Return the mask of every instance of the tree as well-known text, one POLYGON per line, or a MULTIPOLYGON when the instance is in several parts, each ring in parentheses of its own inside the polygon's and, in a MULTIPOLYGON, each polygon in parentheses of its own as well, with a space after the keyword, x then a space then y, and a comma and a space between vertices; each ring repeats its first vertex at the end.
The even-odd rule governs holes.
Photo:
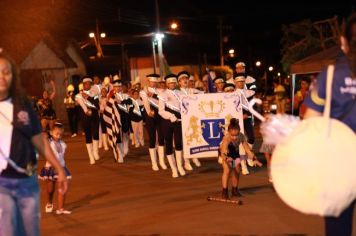
POLYGON ((291 65, 295 62, 299 60, 322 50, 328 48, 337 44, 340 34, 339 26, 336 15, 335 17, 321 21, 314 22, 314 23, 309 20, 305 20, 289 25, 283 25, 282 28, 283 35, 281 41, 281 50, 282 58, 281 62, 284 71, 288 73, 291 65))
POLYGON ((319 37, 316 31, 314 30, 312 22, 309 20, 305 20, 289 25, 283 25, 282 28, 283 35, 281 40, 281 44, 282 48, 281 50, 282 58, 281 63, 285 72, 289 72, 290 65, 299 60, 305 57, 321 50, 319 37))

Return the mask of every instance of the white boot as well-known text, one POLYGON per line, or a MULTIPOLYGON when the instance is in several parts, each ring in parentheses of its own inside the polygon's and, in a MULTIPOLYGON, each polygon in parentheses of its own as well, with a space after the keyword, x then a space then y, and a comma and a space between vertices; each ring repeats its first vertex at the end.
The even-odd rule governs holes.
POLYGON ((91 165, 95 164, 95 160, 93 154, 93 144, 91 143, 87 143, 86 145, 89 157, 90 163, 91 165))
POLYGON ((185 169, 190 171, 194 169, 193 168, 190 163, 190 159, 186 158, 184 158, 184 167, 185 169))
POLYGON ((102 134, 102 140, 104 148, 105 151, 109 150, 108 143, 108 138, 107 134, 102 134))
POLYGON ((123 137, 123 151, 124 157, 128 154, 129 150, 129 134, 125 134, 124 132, 123 137))
POLYGON ((159 164, 160 165, 162 169, 166 170, 167 168, 167 166, 166 166, 164 158, 165 158, 164 147, 165 146, 158 146, 158 150, 159 164))
POLYGON ((199 159, 195 158, 193 158, 193 162, 196 166, 197 167, 201 167, 201 163, 200 163, 199 159))
POLYGON ((246 160, 241 160, 240 165, 241 163, 241 167, 242 175, 248 175, 249 173, 246 162, 246 160))
POLYGON ((93 140, 93 154, 94 158, 96 161, 100 159, 98 146, 99 142, 98 140, 93 140))
POLYGON ((183 169, 182 151, 175 151, 175 155, 177 166, 178 171, 181 176, 184 176, 186 174, 184 168, 183 169))
POLYGON ((152 169, 155 171, 158 171, 159 169, 157 164, 157 160, 156 149, 154 148, 150 148, 149 151, 151 161, 152 165, 152 169))
POLYGON ((103 143, 102 134, 101 127, 99 124, 99 141, 98 139, 99 142, 98 147, 99 149, 103 147, 103 143))
POLYGON ((118 161, 117 159, 118 163, 122 163, 124 162, 124 158, 121 146, 122 146, 120 143, 119 145, 116 149, 117 157, 118 155, 118 161))
POLYGON ((174 155, 167 155, 167 159, 171 168, 172 172, 172 177, 175 178, 179 177, 177 170, 177 168, 175 160, 173 156, 174 155))
MULTIPOLYGON (((252 167, 256 166, 254 164, 254 160, 249 158, 247 158, 247 162, 248 166, 252 167)), ((253 145, 253 144, 248 143, 248 145, 251 151, 252 151, 253 145)))
POLYGON ((135 144, 134 134, 132 133, 130 133, 130 138, 132 146, 136 145, 135 144))

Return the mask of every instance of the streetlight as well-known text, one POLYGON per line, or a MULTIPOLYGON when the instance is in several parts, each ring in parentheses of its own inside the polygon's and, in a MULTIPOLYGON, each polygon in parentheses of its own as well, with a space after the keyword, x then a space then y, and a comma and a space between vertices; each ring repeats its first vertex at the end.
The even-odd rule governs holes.
POLYGON ((159 42, 160 41, 165 37, 164 34, 160 33, 156 33, 155 35, 155 39, 159 42))
MULTIPOLYGON (((160 73, 162 75, 164 71, 163 59, 163 55, 162 40, 165 36, 163 33, 157 32, 154 36, 155 41, 157 42, 158 52, 158 59, 159 63, 160 73)), ((153 43, 154 62, 155 60, 155 47, 153 43)))
POLYGON ((280 78, 281 74, 279 71, 277 74, 280 78))
POLYGON ((176 30, 178 28, 178 24, 176 22, 172 22, 170 26, 170 27, 172 30, 176 30))
POLYGON ((230 49, 228 52, 230 57, 233 58, 235 55, 235 50, 234 49, 230 49))
MULTIPOLYGON (((91 38, 95 38, 95 34, 96 33, 92 32, 90 33, 89 34, 90 39, 91 38)), ((106 36, 106 32, 105 34, 104 32, 100 34, 101 39, 102 38, 105 38, 106 36)))
POLYGON ((255 65, 258 67, 261 66, 261 62, 260 61, 256 61, 255 65))
POLYGON ((268 70, 271 71, 273 71, 274 67, 273 69, 273 66, 269 66, 268 70))

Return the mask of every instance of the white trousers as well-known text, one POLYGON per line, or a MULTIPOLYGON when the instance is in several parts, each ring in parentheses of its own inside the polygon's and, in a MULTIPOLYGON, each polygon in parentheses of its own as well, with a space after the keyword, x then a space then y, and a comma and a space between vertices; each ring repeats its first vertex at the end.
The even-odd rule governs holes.
POLYGON ((134 135, 135 143, 137 147, 140 143, 142 147, 143 145, 144 147, 144 143, 143 128, 143 121, 135 122, 136 121, 131 121, 133 131, 134 135))

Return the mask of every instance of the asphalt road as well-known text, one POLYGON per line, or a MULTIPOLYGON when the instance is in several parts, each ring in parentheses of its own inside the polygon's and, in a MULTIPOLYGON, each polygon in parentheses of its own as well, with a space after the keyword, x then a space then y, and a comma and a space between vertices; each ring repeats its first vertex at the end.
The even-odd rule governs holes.
MULTIPOLYGON (((184 177, 173 179, 170 170, 154 172, 151 168, 147 148, 132 149, 123 164, 114 163, 112 152, 100 150, 102 159, 96 164, 90 167, 84 143, 84 137, 79 136, 65 139, 68 145, 66 160, 67 165, 73 176, 67 196, 66 207, 74 212, 70 215, 59 215, 44 213, 44 207, 46 202, 45 193, 45 185, 41 181, 41 212, 42 216, 41 227, 42 235, 74 235, 78 236, 101 235, 323 235, 323 222, 320 217, 301 214, 288 207, 279 199, 267 178, 266 168, 252 168, 250 175, 241 177, 240 188, 241 189, 243 205, 239 206, 235 204, 207 201, 207 196, 221 197, 221 167, 215 160, 209 159, 202 160, 202 167, 196 168, 184 177)), ((39 161, 39 167, 43 166, 43 161, 39 161)))

